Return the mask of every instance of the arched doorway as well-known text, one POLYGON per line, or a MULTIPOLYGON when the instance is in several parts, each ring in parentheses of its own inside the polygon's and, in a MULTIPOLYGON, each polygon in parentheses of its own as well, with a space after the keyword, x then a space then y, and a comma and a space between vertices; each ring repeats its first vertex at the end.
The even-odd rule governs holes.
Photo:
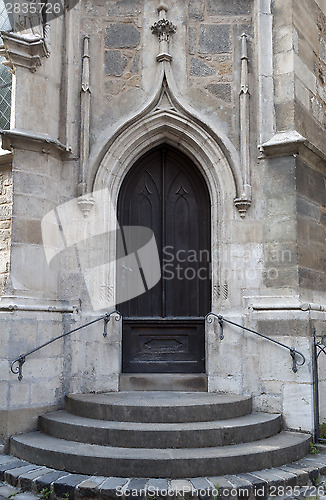
POLYGON ((204 316, 210 309, 211 284, 210 267, 211 256, 210 243, 211 237, 210 232, 210 198, 204 178, 190 159, 178 150, 164 144, 143 155, 133 166, 126 176, 121 187, 118 200, 118 221, 120 226, 146 226, 153 230, 159 251, 162 271, 162 277, 157 285, 136 298, 117 305, 123 315, 122 370, 127 373, 203 373, 205 369, 205 335, 204 316))

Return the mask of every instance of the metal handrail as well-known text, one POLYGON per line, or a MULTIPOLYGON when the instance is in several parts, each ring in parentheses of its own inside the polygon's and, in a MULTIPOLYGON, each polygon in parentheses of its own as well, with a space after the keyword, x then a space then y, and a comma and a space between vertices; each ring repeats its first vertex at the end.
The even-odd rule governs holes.
POLYGON ((305 356, 294 348, 286 345, 280 342, 261 333, 226 319, 221 315, 210 312, 205 317, 206 322, 210 324, 213 322, 212 316, 217 318, 220 326, 220 340, 224 340, 223 322, 227 323, 259 336, 276 344, 290 351, 290 354, 292 358, 292 369, 295 374, 299 367, 304 365, 306 360, 305 361, 305 356), (302 363, 298 362, 296 358, 296 354, 302 357, 302 363))
POLYGON ((26 360, 26 357, 36 352, 54 342, 69 335, 93 324, 102 320, 104 320, 104 325, 103 336, 107 338, 107 325, 110 320, 111 315, 116 314, 115 320, 120 321, 122 317, 121 312, 115 310, 102 316, 83 325, 61 335, 56 337, 33 349, 21 355, 12 361, 10 368, 12 373, 18 375, 18 380, 20 381, 23 379, 22 368, 26 360), (19 365, 15 366, 16 362, 19 365))
POLYGON ((326 439, 320 437, 320 419, 319 412, 320 414, 319 391, 319 385, 318 362, 319 358, 322 353, 326 356, 326 340, 324 334, 318 342, 317 340, 316 334, 316 330, 314 327, 313 340, 313 381, 314 403, 314 418, 315 422, 314 424, 315 430, 314 441, 317 443, 325 443, 326 439))

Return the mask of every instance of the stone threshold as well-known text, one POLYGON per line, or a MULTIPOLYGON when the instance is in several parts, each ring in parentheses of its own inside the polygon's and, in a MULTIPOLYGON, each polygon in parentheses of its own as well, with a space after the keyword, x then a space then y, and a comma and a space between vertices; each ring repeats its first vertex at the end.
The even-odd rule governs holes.
POLYGON ((0 454, 0 500, 34 500, 42 498, 49 499, 79 500, 84 499, 104 500, 131 499, 161 500, 168 499, 174 500, 209 499, 260 499, 264 500, 278 498, 291 500, 296 499, 326 499, 326 485, 322 486, 326 478, 322 477, 326 474, 326 454, 324 449, 318 455, 310 455, 303 459, 280 467, 247 473, 214 477, 204 477, 184 479, 123 478, 111 477, 89 476, 70 473, 32 464, 9 455, 0 454))

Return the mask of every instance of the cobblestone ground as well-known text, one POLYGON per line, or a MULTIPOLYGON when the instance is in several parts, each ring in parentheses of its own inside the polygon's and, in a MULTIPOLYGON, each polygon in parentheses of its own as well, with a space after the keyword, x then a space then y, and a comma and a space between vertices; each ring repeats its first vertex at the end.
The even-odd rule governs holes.
MULTIPOLYGON (((314 486, 296 487, 291 495, 291 488, 287 488, 288 494, 283 496, 278 495, 269 496, 263 500, 326 500, 326 477, 321 477, 317 484, 314 486)), ((0 500, 35 500, 60 499, 57 497, 52 495, 46 487, 43 494, 35 494, 23 491, 4 482, 0 482, 0 500)), ((138 495, 137 500, 163 500, 162 498, 158 499, 157 497, 149 496, 145 499, 144 497, 138 495)), ((188 498, 178 495, 171 497, 167 497, 171 500, 189 500, 188 498)), ((223 497, 223 500, 227 500, 227 498, 237 500, 248 500, 247 497, 237 496, 239 497, 223 497)), ((69 500, 69 495, 65 495, 62 500, 69 500)), ((210 498, 208 497, 200 497, 200 500, 207 500, 210 498)), ((79 496, 80 499, 90 498, 88 497, 79 496)), ((126 500, 127 497, 121 496, 122 500, 126 500)), ((254 500, 255 497, 250 498, 249 500, 254 500)), ((215 500, 217 497, 211 498, 215 500)), ((112 500, 109 498, 105 500, 112 500)))

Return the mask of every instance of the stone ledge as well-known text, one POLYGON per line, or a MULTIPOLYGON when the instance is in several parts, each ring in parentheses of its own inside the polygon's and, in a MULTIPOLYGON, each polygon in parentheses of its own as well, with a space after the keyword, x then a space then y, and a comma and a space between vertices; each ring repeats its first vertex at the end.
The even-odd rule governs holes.
POLYGON ((266 142, 258 146, 261 154, 260 159, 270 158, 287 155, 300 155, 304 153, 304 150, 308 150, 311 154, 324 161, 326 160, 326 153, 321 150, 299 133, 294 130, 293 131, 283 132, 276 134, 266 142))
POLYGON ((14 148, 38 152, 55 156, 56 155, 64 159, 73 159, 72 157, 71 150, 57 139, 54 138, 47 134, 32 132, 16 129, 9 130, 1 130, 2 144, 2 149, 10 151, 14 148))
POLYGON ((278 489, 296 487, 296 494, 287 496, 288 500, 300 496, 302 486, 310 486, 303 497, 307 495, 317 498, 317 493, 315 483, 326 471, 326 453, 321 453, 317 455, 310 455, 299 461, 276 468, 242 474, 213 477, 190 478, 181 480, 136 478, 125 478, 90 476, 69 473, 31 464, 9 455, 0 455, 0 481, 6 480, 8 484, 0 484, 0 497, 6 498, 13 497, 19 500, 33 500, 40 497, 40 493, 43 489, 49 492, 50 499, 61 498, 79 500, 83 498, 93 498, 98 500, 119 498, 118 492, 128 492, 134 491, 133 498, 153 498, 160 494, 162 498, 185 498, 190 499, 222 497, 239 498, 248 498, 253 496, 264 500, 278 489), (149 492, 153 492, 154 496, 150 496, 149 492), (213 491, 218 489, 218 495, 213 491), (145 495, 143 490, 148 490, 145 495), (30 493, 22 493, 28 490, 30 493))

